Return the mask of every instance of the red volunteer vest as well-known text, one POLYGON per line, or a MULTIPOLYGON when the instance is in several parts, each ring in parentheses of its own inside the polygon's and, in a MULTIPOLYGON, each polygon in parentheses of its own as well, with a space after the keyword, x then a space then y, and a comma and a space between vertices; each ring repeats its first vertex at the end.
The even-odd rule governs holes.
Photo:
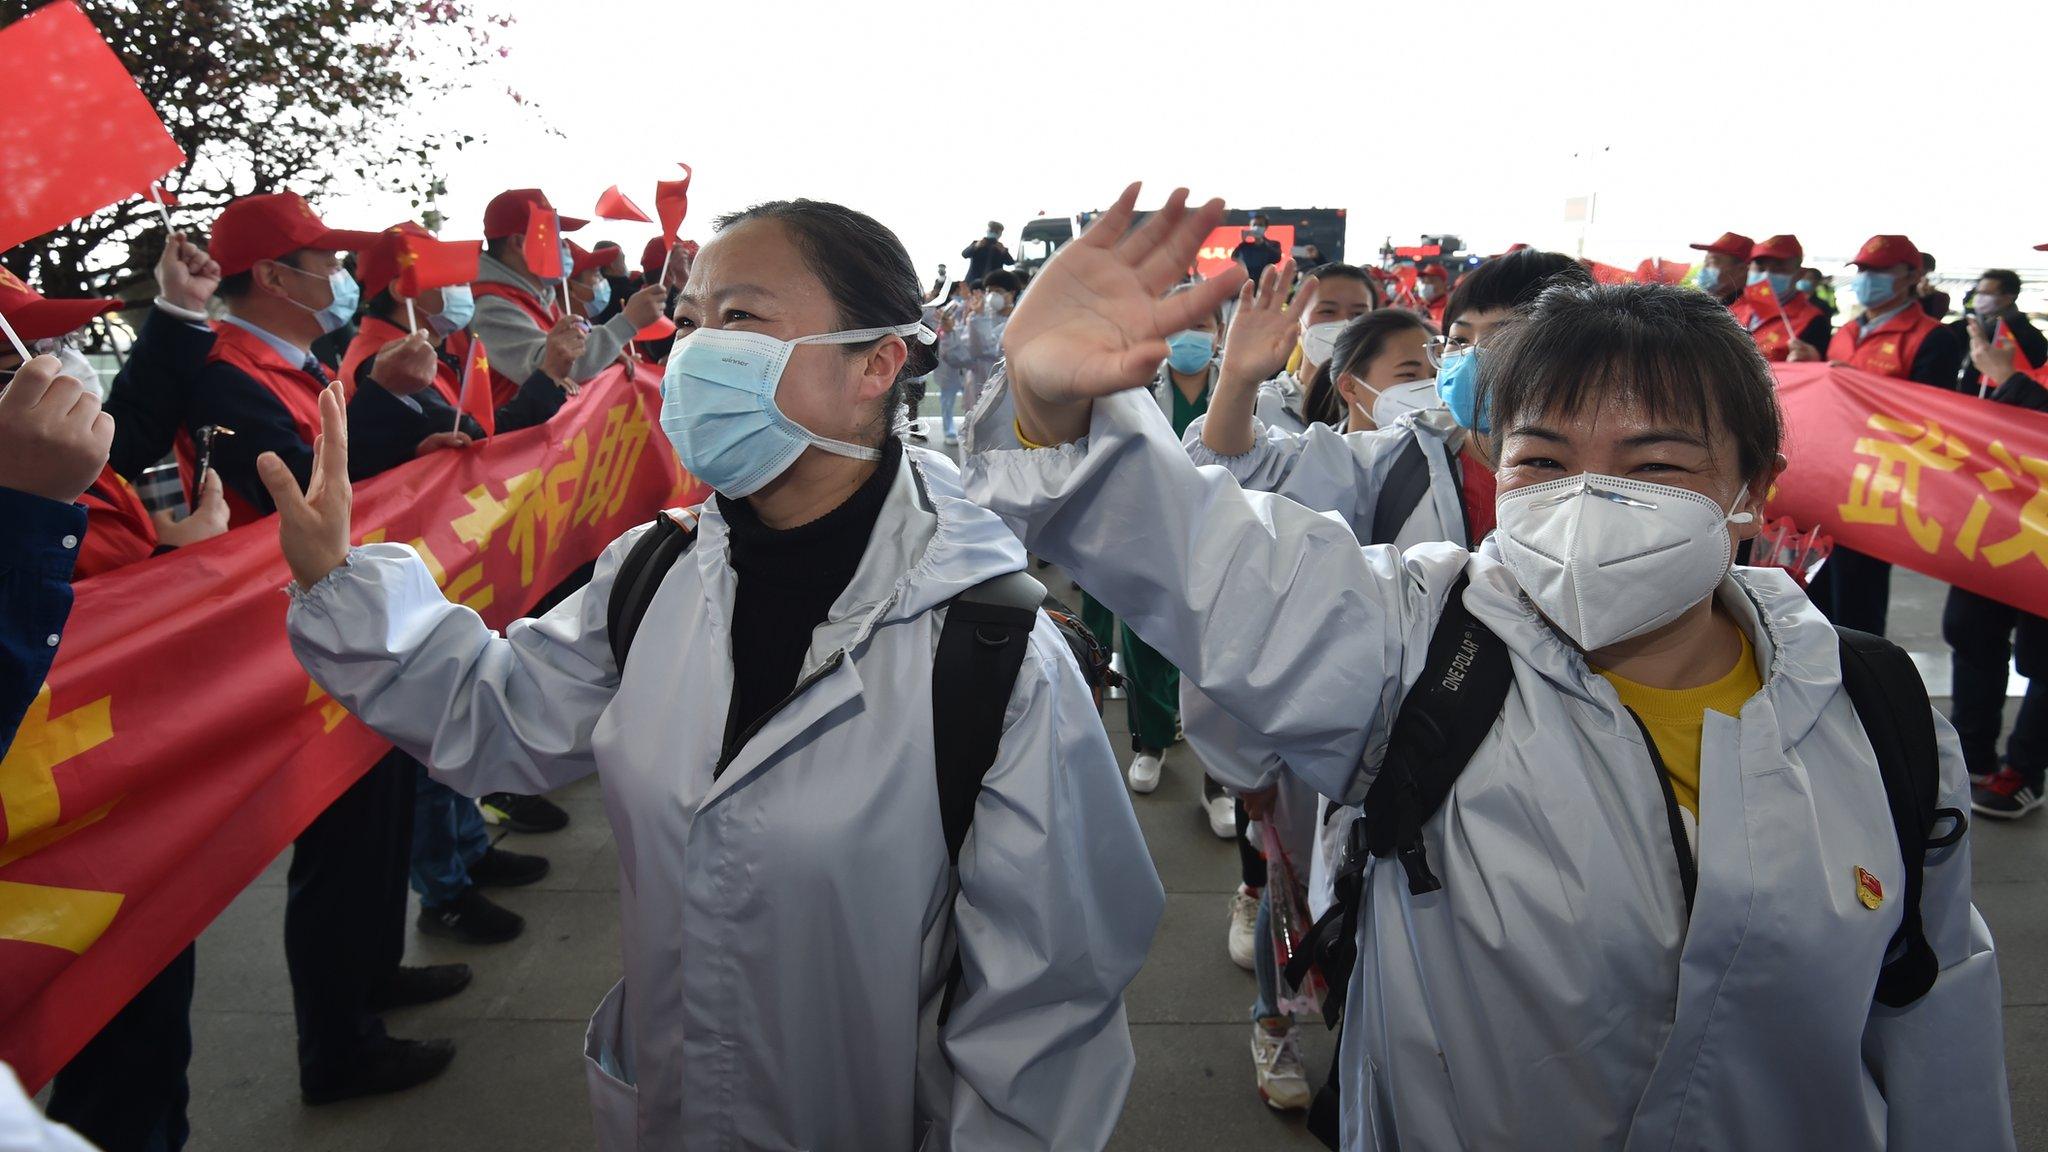
POLYGON ((138 494, 108 465, 79 499, 86 510, 88 521, 87 531, 78 548, 73 575, 73 580, 81 580, 152 557, 159 542, 154 525, 138 494))
POLYGON ((1940 326, 1939 322, 1915 304, 1866 335, 1862 331, 1862 319, 1853 320, 1836 330, 1828 350, 1828 359, 1880 375, 1908 380, 1917 354, 1928 335, 1940 326))
POLYGON ((1788 360, 1791 343, 1816 319, 1822 315, 1821 309, 1804 293, 1796 293, 1789 301, 1754 301, 1746 290, 1730 306, 1731 313, 1751 334, 1759 350, 1767 361, 1780 362, 1788 360))
MULTIPOLYGON (((299 364, 288 363, 265 340, 237 325, 221 321, 212 325, 217 337, 207 363, 224 362, 234 366, 264 387, 291 417, 305 445, 312 446, 320 428, 319 396, 323 385, 299 364)), ((196 454, 188 433, 181 430, 177 440, 177 452, 186 491, 196 491, 196 454)), ((260 518, 260 514, 230 486, 223 491, 233 528, 260 518)))
MULTIPOLYGON (((490 296, 507 300, 519 308, 534 324, 543 337, 554 327, 558 316, 531 294, 517 287, 497 282, 483 281, 473 285, 473 294, 478 297, 490 296)), ((496 351, 486 348, 486 355, 492 363, 490 374, 493 391, 493 407, 501 407, 516 397, 521 383, 506 376, 496 368, 496 351)), ((459 352, 466 355, 468 349, 466 341, 459 352)))
MULTIPOLYGON (((341 373, 345 388, 353 395, 357 372, 363 362, 372 358, 387 345, 406 337, 408 333, 394 324, 377 317, 365 316, 361 323, 358 333, 349 346, 342 360, 341 373)), ((453 368, 437 358, 434 386, 452 406, 458 402, 459 380, 453 368)))

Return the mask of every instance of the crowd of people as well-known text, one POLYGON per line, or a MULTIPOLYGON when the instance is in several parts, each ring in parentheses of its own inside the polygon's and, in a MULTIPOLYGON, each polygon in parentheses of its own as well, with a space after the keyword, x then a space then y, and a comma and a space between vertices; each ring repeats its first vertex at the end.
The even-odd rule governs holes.
MULTIPOLYGON (((1846 311, 1793 235, 1705 242, 1694 285, 1602 285, 1573 257, 1522 247, 1472 265, 1298 267, 1253 215, 1223 276, 1188 273, 1223 209, 1175 195, 1138 223, 1133 187, 1028 280, 990 222, 960 280, 924 285, 893 232, 852 208, 779 200, 722 218, 703 248, 526 250, 543 192, 514 188, 489 202, 475 283, 401 293, 404 246, 425 229, 335 230, 290 192, 241 198, 196 239, 168 236, 152 303, 110 387, 79 353, 81 330, 119 301, 50 299, 0 276, 0 312, 35 355, 0 362, 0 508, 6 511, 0 729, 11 733, 51 665, 77 580, 272 517, 291 573, 290 644, 315 681, 394 746, 296 839, 284 922, 303 1098, 312 1105, 415 1087, 449 1066, 453 1044, 388 1036, 381 1013, 461 993, 467 965, 403 965, 408 886, 421 932, 481 945, 514 939, 525 924, 485 890, 537 882, 548 860, 493 847, 485 822, 545 833, 569 818, 543 794, 597 773, 619 846, 623 977, 593 1017, 586 1057, 601 1147, 1102 1148, 1118 1120, 1135 1062, 1122 994, 1146 958, 1165 900, 1134 813, 1184 739, 1204 766, 1203 814, 1241 861, 1223 945, 1251 974, 1249 1089, 1342 1147, 2011 1148, 1996 953, 1970 901, 1968 813, 2017 819, 2043 803, 2048 681, 2035 679, 2001 751, 2007 661, 2032 675, 2048 624, 2007 604, 1951 589, 1954 704, 1944 723, 1885 632, 1890 565, 1839 546, 1816 578, 1738 564, 1786 456, 1771 361, 1823 361, 2047 412, 2048 343, 2018 308, 2019 277, 1986 270, 1954 319, 1908 237, 1876 235, 1855 254, 1846 311), (712 500, 627 534, 501 634, 446 597, 411 546, 350 543, 350 483, 554 417, 611 365, 660 364, 662 430, 712 500), (1119 758, 1100 723, 1103 650, 1118 652, 1132 747, 1119 758), (189 512, 148 510, 134 485, 166 457, 179 464, 189 512), (1298 1031, 1317 1009, 1342 1031, 1328 1074, 1303 1067, 1298 1031), (1076 615, 1048 604, 1027 557, 1060 565, 1084 592, 1076 615), (476 342, 488 348, 488 422, 464 402, 476 342), (939 407, 937 452, 918 409, 929 384, 939 407)), ((107 1152, 183 1147, 195 954, 189 946, 57 1075, 46 1113, 107 1152)))

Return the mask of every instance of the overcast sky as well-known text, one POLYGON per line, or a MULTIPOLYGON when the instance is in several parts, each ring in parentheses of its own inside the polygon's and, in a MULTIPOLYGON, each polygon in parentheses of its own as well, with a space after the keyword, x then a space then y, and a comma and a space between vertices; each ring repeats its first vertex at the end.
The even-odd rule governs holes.
MULTIPOLYGON (((483 203, 504 187, 541 185, 566 214, 583 213, 615 181, 652 213, 652 186, 683 159, 696 168, 686 236, 707 238, 713 216, 765 199, 806 195, 870 211, 901 235, 926 279, 997 217, 1015 234, 1029 218, 1102 206, 1130 179, 1144 179, 1153 205, 1177 182, 1236 205, 1349 208, 1348 256, 1369 261, 1384 236, 1410 244, 1423 232, 1454 232, 1483 254, 1517 241, 1574 251, 1580 228, 1563 220, 1567 196, 1598 192, 1585 255, 1630 267, 1646 255, 1690 259, 1686 244, 1732 231, 1799 234, 1811 259, 1845 259, 1872 232, 1906 232, 1955 272, 1990 265, 2048 268, 2048 165, 2040 140, 2042 78, 2048 75, 2048 7, 2037 0, 1957 5, 1734 0, 1460 3, 1115 0, 955 3, 650 0, 497 0, 519 18, 483 84, 421 112, 435 126, 482 129, 484 147, 448 157, 445 237, 477 236, 483 203)), ((385 224, 407 212, 403 201, 336 196, 324 206, 336 223, 385 224)), ((613 238, 637 253, 652 227, 598 223, 577 239, 613 238)))

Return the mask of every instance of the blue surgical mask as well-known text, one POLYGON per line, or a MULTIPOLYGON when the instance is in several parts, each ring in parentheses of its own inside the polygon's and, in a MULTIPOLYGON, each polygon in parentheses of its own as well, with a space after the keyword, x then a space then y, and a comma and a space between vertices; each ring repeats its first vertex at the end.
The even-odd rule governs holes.
POLYGON ((1751 269, 1747 282, 1751 286, 1767 281, 1774 296, 1780 301, 1789 299, 1793 293, 1791 274, 1767 273, 1758 269, 1751 269))
MULTIPOLYGON (((332 298, 327 306, 316 309, 292 299, 292 303, 313 313, 324 332, 331 333, 347 325, 353 318, 360 300, 360 289, 353 278, 345 269, 337 269, 326 278, 331 290, 332 298)), ((282 261, 274 261, 277 265, 303 276, 318 278, 317 274, 301 269, 282 261)))
POLYGON ((1484 435, 1490 433, 1490 421, 1485 413, 1477 412, 1479 348, 1447 357, 1437 371, 1436 390, 1458 425, 1484 435))
POLYGON ((1861 271, 1852 280, 1851 289, 1860 305, 1867 310, 1872 309, 1891 300, 1897 289, 1897 277, 1894 273, 1875 271, 1861 271))
POLYGON ((473 318, 475 309, 472 291, 468 285, 459 285, 440 288, 442 304, 441 310, 428 318, 430 328, 437 336, 443 338, 467 327, 473 318))
POLYGON ((1986 319, 1998 316, 2004 311, 2002 297, 1994 296, 1978 296, 1973 301, 1972 310, 1975 315, 1986 319))
POLYGON ((1170 335, 1166 340, 1169 350, 1167 363, 1173 371, 1190 376, 1205 369, 1213 358, 1215 339, 1213 334, 1205 331, 1187 330, 1170 335))
POLYGON ((608 306, 612 297, 611 282, 601 277, 594 283, 593 296, 586 306, 587 314, 593 317, 603 312, 608 306))
POLYGON ((565 278, 574 272, 574 255, 566 240, 562 240, 559 245, 560 263, 565 278))
POLYGON ((1815 281, 1811 279, 1801 279, 1796 282, 1796 287, 1799 292, 1811 294, 1817 286, 1815 281))
POLYGON ((662 385, 661 424, 685 468, 725 497, 742 498, 755 493, 786 471, 809 446, 853 459, 879 460, 878 449, 819 436, 784 414, 774 400, 778 382, 796 346, 806 344, 840 345, 866 343, 891 334, 933 343, 935 336, 918 321, 901 325, 820 334, 784 341, 760 333, 729 329, 699 329, 677 340, 669 358, 662 385))
POLYGON ((1719 267, 1709 264, 1703 264, 1699 271, 1696 283, 1701 290, 1710 294, 1717 292, 1721 285, 1721 275, 1719 267))

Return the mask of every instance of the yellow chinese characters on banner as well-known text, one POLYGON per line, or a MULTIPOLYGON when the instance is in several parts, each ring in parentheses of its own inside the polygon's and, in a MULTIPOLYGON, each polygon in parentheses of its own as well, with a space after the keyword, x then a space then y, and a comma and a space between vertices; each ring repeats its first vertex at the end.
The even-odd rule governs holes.
POLYGON ((2016 454, 1996 439, 1983 446, 1970 444, 1936 420, 1913 421, 1875 412, 1866 419, 1869 434, 1854 441, 1856 462, 1850 475, 1847 498, 1836 507, 1841 523, 1851 525, 1901 526, 1919 549, 1932 557, 1949 545, 1964 558, 2001 568, 2027 559, 2048 570, 2048 459, 2016 454), (1960 518, 1953 536, 1947 535, 1947 525, 1927 510, 1921 488, 1929 473, 1965 476, 1975 489, 1968 512, 1960 518), (2015 515, 1998 516, 1998 504, 2010 504, 2015 490, 2026 494, 2015 515))

